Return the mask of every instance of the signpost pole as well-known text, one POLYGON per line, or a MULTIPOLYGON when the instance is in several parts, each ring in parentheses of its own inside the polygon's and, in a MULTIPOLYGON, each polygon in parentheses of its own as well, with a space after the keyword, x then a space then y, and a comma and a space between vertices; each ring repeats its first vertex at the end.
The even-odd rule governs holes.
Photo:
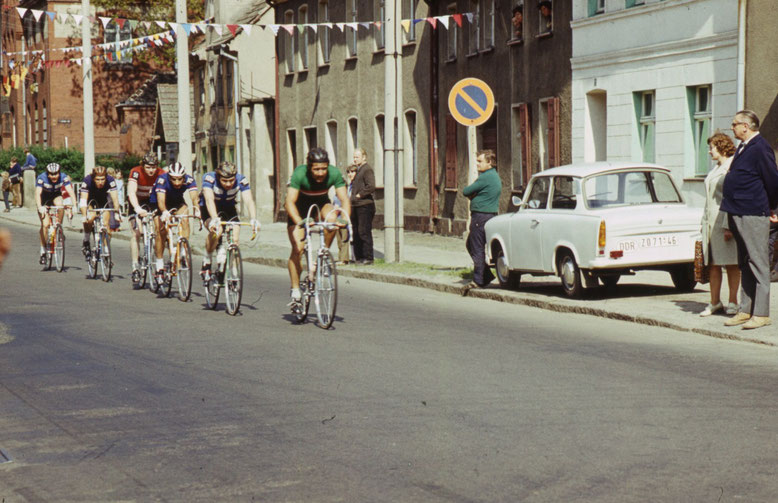
POLYGON ((84 142, 84 176, 90 175, 95 165, 94 126, 93 97, 93 77, 91 47, 91 23, 87 21, 90 14, 90 0, 82 0, 82 63, 83 86, 84 142))
POLYGON ((177 161, 181 163, 188 174, 192 174, 192 156, 190 95, 189 84, 189 62, 188 39, 187 35, 182 24, 187 22, 187 11, 186 0, 176 0, 176 22, 178 26, 176 32, 176 54, 178 81, 177 90, 179 139, 177 161))

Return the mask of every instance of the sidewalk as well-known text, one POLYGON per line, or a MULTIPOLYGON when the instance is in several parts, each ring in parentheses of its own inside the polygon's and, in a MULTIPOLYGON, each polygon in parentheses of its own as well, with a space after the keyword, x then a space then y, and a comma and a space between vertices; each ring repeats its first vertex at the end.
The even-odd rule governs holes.
MULTIPOLYGON (((535 307, 560 312, 571 312, 658 326, 721 338, 778 346, 778 325, 747 331, 739 327, 724 327, 726 316, 718 314, 701 319, 698 314, 709 302, 709 285, 698 285, 695 291, 690 293, 676 293, 668 273, 645 271, 632 276, 622 277, 617 287, 610 290, 601 288, 588 291, 585 300, 568 299, 563 295, 558 277, 541 277, 523 276, 518 292, 500 289, 496 281, 487 289, 469 291, 467 296, 535 307)), ((420 287, 460 295, 469 279, 472 264, 462 239, 411 232, 405 232, 404 264, 386 264, 381 260, 384 256, 383 231, 374 231, 376 263, 372 266, 350 265, 337 267, 339 275, 420 287)), ((289 249, 285 222, 263 224, 258 240, 253 244, 244 242, 241 246, 242 255, 247 262, 286 268, 289 249)), ((26 209, 14 209, 9 213, 0 213, 0 225, 6 220, 38 227, 38 217, 34 211, 26 209)), ((772 315, 778 323, 778 283, 772 287, 771 304, 772 315)), ((193 234, 192 245, 196 254, 201 252, 204 240, 204 231, 193 234)), ((130 239, 127 221, 115 235, 120 239, 130 239)), ((66 230, 80 232, 80 222, 75 218, 71 224, 66 224, 66 230)), ((333 255, 337 256, 337 243, 332 244, 333 255)), ((721 295, 726 298, 726 285, 721 295)))

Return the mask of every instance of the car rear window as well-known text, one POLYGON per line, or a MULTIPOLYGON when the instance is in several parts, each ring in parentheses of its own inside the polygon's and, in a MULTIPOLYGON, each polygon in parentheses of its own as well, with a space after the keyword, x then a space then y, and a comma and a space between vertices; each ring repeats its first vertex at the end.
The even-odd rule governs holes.
POLYGON ((624 172, 608 173, 589 177, 584 182, 585 201, 589 208, 596 208, 614 206, 662 203, 681 203, 682 199, 671 178, 667 173, 655 171, 628 171, 624 172))

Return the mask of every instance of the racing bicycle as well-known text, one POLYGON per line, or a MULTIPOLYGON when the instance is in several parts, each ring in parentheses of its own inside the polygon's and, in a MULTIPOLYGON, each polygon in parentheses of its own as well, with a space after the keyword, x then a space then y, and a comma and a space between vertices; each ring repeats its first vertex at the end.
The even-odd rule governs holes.
POLYGON ((40 264, 44 266, 44 270, 50 270, 54 263, 58 272, 62 272, 64 268, 65 250, 65 237, 64 232, 59 215, 60 210, 66 209, 66 206, 45 206, 50 219, 45 254, 40 264))
POLYGON ((165 296, 169 297, 172 290, 173 277, 177 279, 178 295, 179 299, 184 302, 188 301, 191 295, 192 275, 192 258, 191 249, 187 238, 181 236, 181 227, 185 219, 189 218, 196 219, 202 224, 200 217, 189 215, 171 215, 168 220, 164 223, 167 234, 167 245, 164 251, 164 275, 161 282, 155 281, 165 296))
MULTIPOLYGON (((132 282, 133 288, 142 289, 148 284, 150 289, 156 291, 157 284, 154 278, 153 267, 150 267, 155 256, 155 234, 153 221, 153 217, 157 213, 155 209, 153 212, 148 212, 146 216, 142 218, 138 216, 135 217, 137 223, 140 227, 140 232, 142 237, 142 241, 138 251, 138 269, 133 270, 132 275, 132 282)), ((134 234, 130 239, 135 239, 134 234)))
POLYGON ((92 226, 92 231, 88 237, 89 243, 89 250, 85 249, 84 253, 88 269, 89 277, 94 279, 97 275, 97 269, 99 264, 102 280, 106 282, 110 281, 113 264, 112 260, 110 240, 110 236, 103 220, 103 213, 115 211, 111 208, 89 208, 87 212, 93 212, 97 214, 92 226))
POLYGON ((243 283, 243 274, 242 259, 237 239, 241 226, 252 227, 253 231, 251 241, 255 240, 257 235, 257 229, 250 224, 236 221, 219 222, 223 229, 217 247, 217 258, 205 272, 203 277, 205 293, 206 304, 209 309, 216 309, 221 289, 225 291, 226 312, 231 315, 237 315, 241 304, 243 283))

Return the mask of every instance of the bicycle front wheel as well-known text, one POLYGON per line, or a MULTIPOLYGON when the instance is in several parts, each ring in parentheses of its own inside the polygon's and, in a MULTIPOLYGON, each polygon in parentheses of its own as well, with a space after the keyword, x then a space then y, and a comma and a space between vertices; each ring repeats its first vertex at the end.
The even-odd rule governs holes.
POLYGON ((163 253, 164 269, 165 270, 163 284, 162 282, 161 289, 162 293, 165 297, 169 297, 171 293, 172 289, 173 276, 175 273, 175 263, 173 263, 173 258, 170 253, 168 246, 165 246, 165 249, 163 253))
POLYGON ((326 249, 321 251, 317 257, 316 286, 314 297, 320 328, 329 329, 333 323, 337 302, 337 274, 334 261, 330 252, 326 249))
POLYGON ((62 272, 64 268, 65 250, 65 238, 63 229, 61 226, 57 226, 55 233, 55 257, 56 267, 58 272, 62 272))
POLYGON ((179 242, 179 250, 177 268, 177 279, 179 295, 179 299, 184 302, 188 301, 191 295, 192 275, 192 265, 191 252, 187 238, 181 238, 179 242))
POLYGON ((214 268, 218 266, 215 262, 210 265, 210 270, 208 274, 208 278, 204 283, 206 304, 209 309, 215 309, 218 302, 220 292, 219 275, 219 270, 214 268))
POLYGON ((97 245, 94 232, 90 232, 88 239, 89 243, 89 253, 86 258, 88 270, 88 276, 91 278, 96 278, 97 272, 97 258, 98 252, 97 245))
POLYGON ((236 246, 229 250, 225 273, 225 288, 226 312, 231 315, 236 315, 240 307, 242 296, 243 273, 242 266, 242 260, 239 248, 236 246))
POLYGON ((111 276, 112 262, 110 243, 110 239, 106 230, 100 230, 100 244, 99 251, 100 249, 99 260, 102 280, 106 282, 110 281, 111 276))
POLYGON ((156 279, 155 272, 156 274, 156 267, 155 236, 152 235, 149 239, 146 255, 147 259, 146 266, 146 277, 148 282, 149 290, 153 293, 157 293, 159 289, 159 285, 156 279))

